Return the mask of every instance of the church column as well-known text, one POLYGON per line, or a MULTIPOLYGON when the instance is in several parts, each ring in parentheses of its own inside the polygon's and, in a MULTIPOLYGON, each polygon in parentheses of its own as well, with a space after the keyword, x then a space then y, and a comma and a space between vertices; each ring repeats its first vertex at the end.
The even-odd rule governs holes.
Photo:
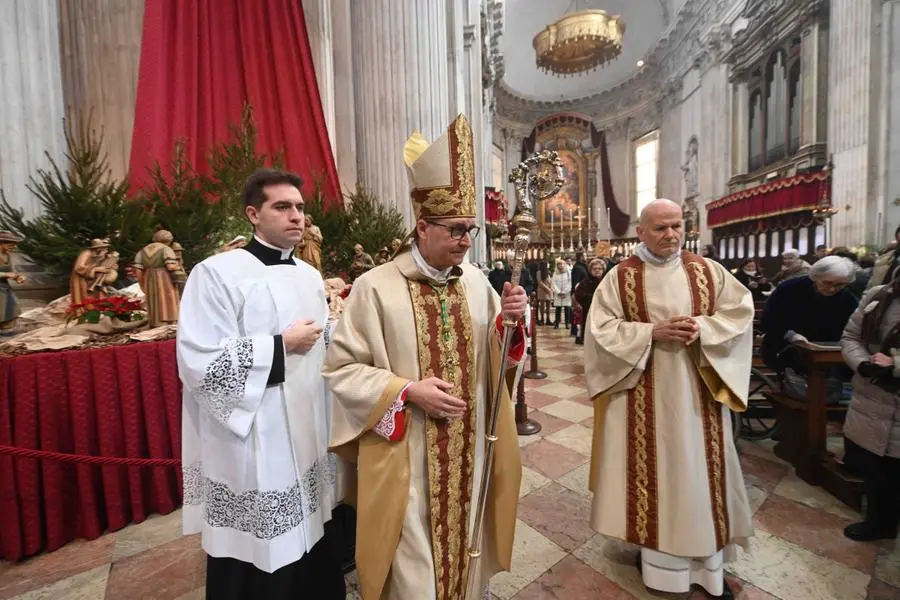
POLYGON ((335 146, 335 132, 334 77, 331 4, 331 0, 304 0, 302 2, 308 37, 315 69, 318 89, 333 155, 335 146))
POLYGON ((355 188, 357 180, 356 114, 354 96, 353 40, 350 0, 330 0, 332 49, 332 55, 334 74, 334 143, 333 150, 343 193, 352 192, 355 188))
POLYGON ((834 170, 832 188, 832 203, 842 210, 832 218, 830 245, 853 245, 874 241, 876 227, 877 205, 873 185, 873 161, 879 121, 877 109, 873 102, 880 97, 881 44, 880 40, 881 0, 833 0, 831 4, 829 43, 830 47, 828 115, 828 131, 829 151, 833 153, 834 170), (873 10, 874 3, 878 3, 878 11, 873 10))
POLYGON ((0 78, 0 132, 0 186, 12 207, 23 209, 27 220, 35 217, 41 212, 39 203, 26 186, 37 169, 50 167, 45 152, 63 168, 65 147, 63 121, 65 116, 60 61, 60 22, 57 2, 36 2, 32 0, 0 0, 0 12, 4 17, 0 22, 0 78))
POLYGON ((882 42, 881 51, 883 58, 880 78, 883 82, 879 102, 879 117, 882 125, 878 130, 878 180, 876 191, 878 203, 877 228, 873 242, 877 245, 883 245, 894 238, 894 231, 900 223, 900 0, 886 0, 882 8, 882 42))
POLYGON ((351 19, 353 35, 354 90, 357 125, 356 130, 358 179, 386 205, 395 206, 404 217, 409 228, 413 226, 413 212, 409 197, 407 176, 402 154, 403 145, 412 131, 418 129, 430 142, 442 135, 452 119, 450 112, 448 59, 447 0, 367 0, 351 3, 351 19))

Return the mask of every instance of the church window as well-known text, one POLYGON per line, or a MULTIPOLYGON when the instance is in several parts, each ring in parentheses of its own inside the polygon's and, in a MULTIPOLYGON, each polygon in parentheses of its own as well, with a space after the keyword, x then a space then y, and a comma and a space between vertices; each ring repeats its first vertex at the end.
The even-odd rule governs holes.
POLYGON ((651 202, 657 198, 659 139, 658 131, 654 131, 636 140, 634 144, 635 197, 636 213, 638 214, 651 202))

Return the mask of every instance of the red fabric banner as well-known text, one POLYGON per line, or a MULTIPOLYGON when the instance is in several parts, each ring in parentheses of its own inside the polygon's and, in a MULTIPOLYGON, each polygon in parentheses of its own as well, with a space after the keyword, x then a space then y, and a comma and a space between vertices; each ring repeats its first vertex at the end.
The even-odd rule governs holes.
POLYGON ((508 220, 506 200, 503 192, 488 188, 485 192, 485 221, 489 223, 504 223, 508 220))
POLYGON ((240 0, 145 0, 141 56, 130 163, 130 182, 137 188, 148 181, 147 170, 156 160, 165 165, 171 159, 176 141, 183 138, 187 157, 200 172, 206 172, 209 148, 227 137, 229 125, 239 123, 244 103, 251 104, 259 132, 259 150, 272 155, 283 148, 285 167, 304 176, 306 195, 313 191, 313 179, 321 179, 327 197, 332 203, 340 200, 340 187, 327 132, 301 3, 295 0, 267 0, 263 2, 240 0))
MULTIPOLYGON (((0 358, 0 445, 94 456, 181 459, 181 387, 177 372, 174 340, 0 358)), ((167 514, 181 505, 181 469, 82 464, 0 455, 0 560, 14 561, 45 551, 54 550, 77 538, 95 539, 107 531, 116 531, 153 513, 167 514)))
POLYGON ((711 228, 721 227, 743 221, 765 218, 795 212, 812 210, 820 206, 830 206, 830 172, 824 172, 774 180, 759 186, 740 191, 709 203, 707 207, 707 225, 711 228))

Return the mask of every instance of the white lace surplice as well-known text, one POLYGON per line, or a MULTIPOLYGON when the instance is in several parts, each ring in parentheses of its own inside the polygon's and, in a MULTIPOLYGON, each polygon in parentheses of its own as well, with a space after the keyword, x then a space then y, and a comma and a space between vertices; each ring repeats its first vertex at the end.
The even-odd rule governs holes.
POLYGON ((297 319, 312 319, 324 327, 328 312, 321 275, 306 264, 266 266, 248 252, 235 251, 214 256, 194 268, 183 293, 177 343, 179 373, 184 385, 183 416, 184 534, 201 532, 203 548, 209 555, 234 557, 270 573, 299 559, 321 539, 338 496, 335 457, 327 452, 331 404, 320 372, 326 348, 323 338, 305 355, 285 355, 285 383, 266 387, 274 356, 273 337, 297 319))

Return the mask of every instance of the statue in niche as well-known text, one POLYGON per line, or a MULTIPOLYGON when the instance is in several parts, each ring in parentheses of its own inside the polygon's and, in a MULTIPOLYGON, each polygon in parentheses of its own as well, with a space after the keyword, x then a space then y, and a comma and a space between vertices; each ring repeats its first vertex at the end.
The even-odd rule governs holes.
POLYGON ((680 167, 684 173, 685 186, 686 188, 685 199, 697 197, 699 192, 698 179, 698 140, 696 136, 692 136, 689 141, 686 151, 686 162, 680 167))
POLYGON ((699 228, 700 224, 699 219, 700 217, 696 202, 696 196, 692 197, 686 197, 682 205, 684 220, 684 231, 689 239, 694 239, 699 232, 699 228))

